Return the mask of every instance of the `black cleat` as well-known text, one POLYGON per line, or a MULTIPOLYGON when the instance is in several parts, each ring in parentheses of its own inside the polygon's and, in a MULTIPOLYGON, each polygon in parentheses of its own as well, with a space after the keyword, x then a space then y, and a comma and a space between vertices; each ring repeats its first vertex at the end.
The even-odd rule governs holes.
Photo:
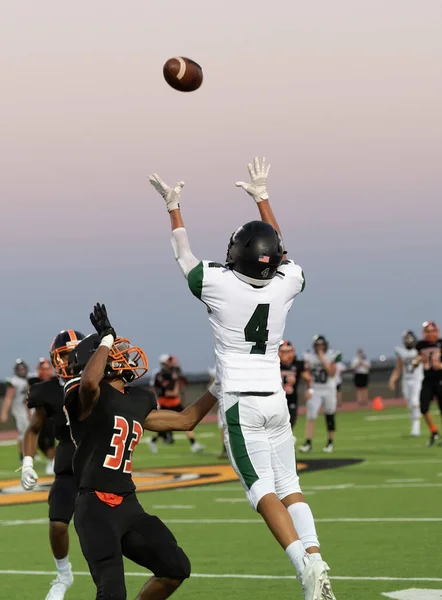
POLYGON ((434 445, 440 438, 438 433, 436 432, 437 433, 432 433, 427 443, 427 447, 430 447, 434 445))

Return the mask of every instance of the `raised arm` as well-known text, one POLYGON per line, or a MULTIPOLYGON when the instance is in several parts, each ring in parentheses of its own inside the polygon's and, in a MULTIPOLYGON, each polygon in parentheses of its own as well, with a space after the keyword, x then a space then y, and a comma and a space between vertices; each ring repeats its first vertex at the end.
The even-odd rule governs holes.
POLYGON ((172 244, 176 261, 184 275, 187 279, 188 274, 200 261, 192 253, 183 220, 180 208, 180 202, 181 192, 184 186, 184 182, 179 182, 176 186, 172 188, 165 183, 158 174, 149 175, 149 181, 155 189, 163 198, 170 216, 171 227, 172 231, 172 244))
POLYGON ((236 186, 244 189, 254 200, 258 207, 260 215, 262 221, 269 224, 282 236, 281 231, 270 204, 267 189, 267 180, 271 165, 266 165, 266 159, 264 158, 260 161, 259 157, 255 157, 254 163, 248 163, 248 169, 251 181, 248 183, 240 181, 236 182, 236 186))
POLYGON ((194 403, 188 407, 181 413, 167 410, 154 410, 149 413, 144 422, 144 429, 157 432, 166 431, 188 431, 193 430, 196 426, 212 408, 215 404, 217 400, 209 389, 205 394, 194 403))
POLYGON ((116 338, 116 333, 108 318, 105 305, 96 304, 93 311, 90 315, 91 322, 100 336, 101 342, 99 346, 87 363, 81 375, 79 391, 80 410, 79 419, 82 420, 88 416, 99 399, 100 393, 100 383, 103 378, 110 351, 116 338))

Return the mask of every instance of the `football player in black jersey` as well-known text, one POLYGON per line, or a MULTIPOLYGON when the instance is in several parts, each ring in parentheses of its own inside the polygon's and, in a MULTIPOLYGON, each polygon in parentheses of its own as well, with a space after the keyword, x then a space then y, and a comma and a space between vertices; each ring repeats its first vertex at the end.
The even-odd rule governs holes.
POLYGON ((127 339, 118 337, 110 323, 104 305, 96 305, 90 319, 98 333, 88 336, 76 348, 70 357, 72 372, 82 374, 65 385, 65 405, 76 449, 73 465, 79 488, 75 509, 74 521, 82 549, 97 589, 96 600, 126 600, 123 556, 153 572, 153 577, 149 579, 137 596, 137 600, 161 600, 169 597, 190 574, 190 562, 171 532, 159 518, 146 513, 137 500, 132 474, 132 454, 145 429, 153 431, 192 430, 216 403, 215 397, 208 391, 197 401, 182 412, 158 410, 155 396, 151 391, 126 385, 147 372, 147 360, 141 348, 131 345, 127 339))
POLYGON ((427 444, 429 447, 439 440, 439 434, 430 412, 430 406, 433 399, 436 398, 438 402, 440 411, 442 417, 442 340, 439 334, 439 329, 435 322, 427 321, 422 324, 423 330, 423 339, 417 343, 416 347, 418 355, 413 362, 415 366, 422 362, 424 370, 424 378, 422 384, 420 396, 420 404, 421 412, 427 424, 430 431, 430 438, 427 444))
POLYGON ((29 409, 34 409, 29 426, 24 437, 24 457, 22 471, 22 485, 26 491, 36 487, 38 476, 33 467, 33 461, 37 448, 39 437, 49 421, 53 422, 55 436, 59 443, 56 448, 54 465, 55 479, 49 494, 49 538, 58 573, 45 600, 63 600, 66 592, 73 582, 72 570, 68 555, 69 545, 68 527, 73 514, 77 488, 72 466, 72 461, 75 448, 71 439, 63 407, 64 402, 63 385, 69 377, 67 371, 69 354, 84 337, 80 332, 72 330, 64 330, 55 337, 50 347, 50 357, 56 376, 31 386, 28 395, 27 404, 29 409))
POLYGON ((280 344, 279 351, 280 364, 282 383, 286 396, 290 418, 290 422, 293 431, 296 424, 298 409, 298 385, 301 378, 305 381, 307 391, 311 386, 311 375, 306 366, 304 361, 297 358, 295 349, 292 343, 284 339, 280 344))

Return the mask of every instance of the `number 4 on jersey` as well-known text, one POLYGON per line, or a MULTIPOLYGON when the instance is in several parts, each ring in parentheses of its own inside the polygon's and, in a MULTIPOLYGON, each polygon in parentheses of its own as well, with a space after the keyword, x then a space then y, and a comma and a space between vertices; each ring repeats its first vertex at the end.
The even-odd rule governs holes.
POLYGON ((259 304, 251 317, 244 330, 245 338, 246 342, 255 342, 250 352, 252 354, 266 354, 266 343, 268 340, 268 334, 269 332, 267 328, 269 313, 269 304, 259 304))
MULTIPOLYGON (((129 425, 126 419, 121 416, 114 416, 114 429, 118 431, 113 435, 110 444, 114 451, 113 454, 107 454, 104 461, 103 466, 113 470, 119 470, 121 466, 125 452, 127 439, 129 434, 129 425)), ((132 454, 143 433, 143 428, 139 422, 133 421, 131 440, 128 449, 128 457, 124 464, 123 473, 132 473, 132 454)))

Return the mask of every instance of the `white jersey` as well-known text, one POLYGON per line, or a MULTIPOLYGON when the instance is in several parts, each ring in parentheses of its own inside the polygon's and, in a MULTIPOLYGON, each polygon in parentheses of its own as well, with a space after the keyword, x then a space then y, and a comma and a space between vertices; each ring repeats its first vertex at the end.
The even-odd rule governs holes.
POLYGON ((241 280, 229 269, 218 263, 202 261, 188 273, 189 288, 196 297, 206 304, 215 343, 216 369, 216 378, 224 392, 275 392, 281 389, 280 362, 278 351, 284 332, 287 316, 296 295, 304 289, 305 280, 302 269, 292 261, 286 260, 279 267, 278 272, 268 285, 261 287, 255 287, 241 280))
MULTIPOLYGON (((312 375, 312 385, 313 389, 317 389, 318 391, 332 389, 336 388, 336 376, 332 377, 329 376, 318 356, 315 352, 307 352, 304 356, 304 360, 308 365, 312 375)), ((342 359, 341 353, 330 349, 325 352, 324 358, 329 363, 339 363, 342 359)))
POLYGON ((404 346, 399 346, 395 348, 395 353, 397 357, 401 359, 402 363, 402 379, 408 381, 416 381, 417 382, 422 380, 424 375, 423 371, 423 367, 422 363, 415 368, 412 363, 413 359, 417 356, 418 352, 416 348, 408 349, 404 346))
POLYGON ((22 411, 26 412, 26 399, 29 387, 28 380, 22 377, 18 377, 17 375, 13 375, 5 381, 11 386, 15 388, 15 392, 11 407, 12 413, 22 411))
POLYGON ((342 373, 346 371, 346 367, 344 363, 342 362, 337 362, 336 365, 336 369, 335 382, 337 386, 342 384, 342 373))

